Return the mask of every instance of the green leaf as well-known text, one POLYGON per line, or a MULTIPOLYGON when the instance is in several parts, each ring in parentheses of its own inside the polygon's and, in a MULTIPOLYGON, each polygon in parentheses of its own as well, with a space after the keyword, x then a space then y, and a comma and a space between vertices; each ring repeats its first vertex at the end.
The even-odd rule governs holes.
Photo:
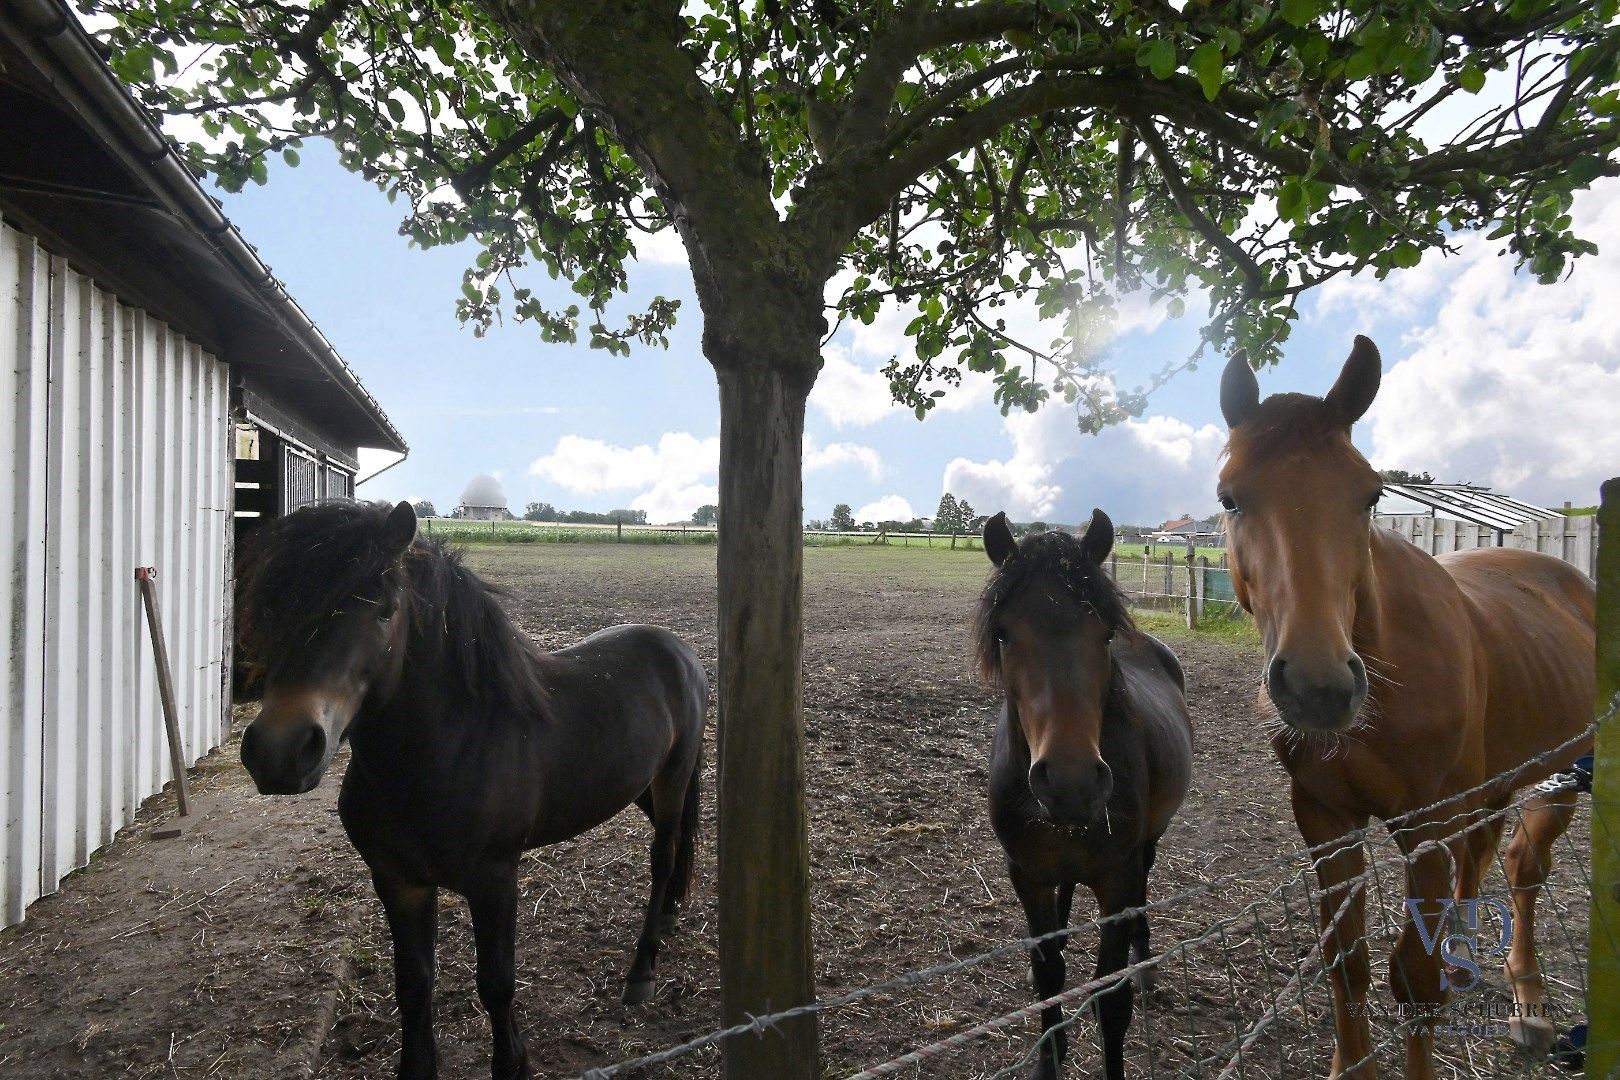
POLYGON ((1304 27, 1313 22, 1322 11, 1323 5, 1316 0, 1283 0, 1278 9, 1279 16, 1294 27, 1304 27))
POLYGON ((1485 73, 1477 66, 1471 62, 1464 65, 1457 75, 1456 80, 1458 85, 1471 94, 1477 94, 1483 89, 1486 80, 1485 73))
POLYGON ((1224 79, 1223 55, 1220 45, 1214 42, 1205 42, 1195 49, 1189 61, 1189 68, 1198 80, 1207 99, 1212 101, 1218 94, 1224 79))
POLYGON ((1162 80, 1170 77, 1176 69, 1177 57, 1175 46, 1170 40, 1159 39, 1142 45, 1137 52, 1137 64, 1149 68, 1155 78, 1162 80))

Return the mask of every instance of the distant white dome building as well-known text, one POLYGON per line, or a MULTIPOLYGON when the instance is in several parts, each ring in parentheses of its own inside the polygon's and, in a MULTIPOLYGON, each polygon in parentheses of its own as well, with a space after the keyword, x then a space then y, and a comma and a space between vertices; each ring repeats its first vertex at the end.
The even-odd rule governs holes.
POLYGON ((490 475, 480 475, 473 478, 466 486, 461 495, 460 504, 457 509, 460 518, 473 520, 503 520, 511 517, 502 485, 496 478, 490 475))

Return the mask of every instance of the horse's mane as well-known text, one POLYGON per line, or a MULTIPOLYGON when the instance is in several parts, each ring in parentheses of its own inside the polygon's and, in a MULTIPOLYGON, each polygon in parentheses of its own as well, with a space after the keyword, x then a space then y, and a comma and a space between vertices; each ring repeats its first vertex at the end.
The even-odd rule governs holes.
POLYGON ((355 601, 376 602, 389 575, 403 573, 413 644, 425 650, 424 660, 438 660, 446 675, 455 681, 461 702, 476 705, 486 715, 533 713, 544 709, 546 694, 541 678, 544 656, 512 622, 498 600, 506 593, 481 579, 463 564, 462 555, 442 540, 416 538, 400 560, 387 545, 385 524, 391 504, 332 500, 309 506, 260 526, 251 534, 237 578, 237 643, 248 663, 262 671, 268 658, 305 643, 332 614, 355 601))
POLYGON ((982 682, 993 687, 1000 682, 1000 651, 994 634, 998 610, 1033 578, 1047 571, 1059 576, 1077 602, 1092 609, 1113 630, 1134 636, 1137 632, 1123 593, 1106 570, 1086 559, 1080 539, 1065 531, 1051 531, 1023 537, 1015 553, 995 568, 981 596, 973 626, 976 666, 982 682))

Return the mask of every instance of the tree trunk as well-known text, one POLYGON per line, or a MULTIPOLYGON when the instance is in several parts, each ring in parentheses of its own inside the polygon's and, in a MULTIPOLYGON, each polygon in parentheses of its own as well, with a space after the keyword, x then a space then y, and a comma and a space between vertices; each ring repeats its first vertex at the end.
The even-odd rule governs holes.
MULTIPOLYGON (((814 974, 808 893, 809 863, 804 796, 804 746, 802 712, 802 438, 806 401, 817 363, 817 340, 811 336, 792 365, 773 366, 761 357, 714 357, 719 382, 721 413, 720 501, 728 525, 720 530, 718 555, 719 653, 718 913, 723 1017, 728 1025, 814 1000, 814 974)), ((724 1043, 724 1075, 731 1080, 816 1080, 820 1075, 815 1017, 803 1017, 757 1037, 745 1034, 724 1043)))

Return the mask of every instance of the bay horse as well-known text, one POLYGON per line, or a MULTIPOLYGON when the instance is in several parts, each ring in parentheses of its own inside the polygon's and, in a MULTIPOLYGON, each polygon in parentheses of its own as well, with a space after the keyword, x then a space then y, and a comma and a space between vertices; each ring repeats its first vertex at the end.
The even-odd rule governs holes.
MULTIPOLYGON (((991 753, 988 810, 1033 939, 1067 928, 1076 883, 1093 891, 1103 921, 1095 978, 1102 978, 1150 955, 1146 913, 1113 917, 1144 906, 1157 844, 1186 795, 1191 775, 1192 733, 1180 663, 1166 645, 1135 627, 1120 591, 1103 567, 1113 545, 1113 526, 1107 515, 1096 509, 1082 539, 1056 530, 1015 540, 1004 513, 997 513, 984 527, 984 547, 995 567, 980 601, 974 628, 977 666, 982 681, 1005 691, 991 753)), ((1124 1076, 1124 1039, 1132 1017, 1134 981, 1124 978, 1097 999, 1106 1080, 1124 1076)), ((1054 1080, 1066 1054, 1067 1033, 1060 1006, 1042 1010, 1042 1037, 1031 1080, 1054 1080)), ((1061 992, 1065 977, 1062 936, 1031 948, 1034 990, 1043 999, 1061 992)))
MULTIPOLYGON (((1590 739, 1549 755, 1581 734, 1590 722, 1595 691, 1595 588, 1590 578, 1558 559, 1522 549, 1484 548, 1433 556, 1372 521, 1383 484, 1351 441, 1351 428, 1375 399, 1381 376, 1381 357, 1370 339, 1360 337, 1326 397, 1284 392, 1264 399, 1245 353, 1232 357, 1221 379, 1220 403, 1230 434, 1216 492, 1225 510, 1230 569, 1237 599, 1257 620, 1266 653, 1260 704, 1278 724, 1271 744, 1289 775, 1295 820, 1316 861, 1326 964, 1330 971, 1336 1040, 1333 1075, 1374 1076, 1366 1000, 1371 979, 1365 935, 1365 858, 1360 842, 1334 842, 1379 817, 1406 855, 1407 895, 1427 914, 1451 900, 1474 900, 1503 831, 1503 815, 1464 833, 1464 825, 1507 807, 1516 789, 1564 768, 1589 749, 1590 739)), ((1516 1003, 1509 1034, 1522 1049, 1543 1058, 1554 1042, 1534 946, 1534 903, 1549 870, 1552 845, 1573 816, 1574 791, 1530 796, 1504 859, 1514 927, 1504 971, 1516 1003)), ((1439 959, 1424 946, 1425 929, 1407 919, 1390 960, 1390 985, 1404 1015, 1425 1017, 1404 1031, 1407 1078, 1432 1078, 1432 1027, 1447 997, 1439 959)))
POLYGON ((660 935, 670 930, 691 882, 699 816, 699 771, 708 695, 706 672, 693 650, 667 630, 645 625, 615 626, 555 653, 540 652, 509 620, 494 589, 478 578, 445 543, 418 539, 412 506, 334 501, 306 507, 257 530, 237 588, 241 646, 263 678, 263 707, 242 736, 241 758, 262 794, 295 794, 314 789, 343 739, 353 748, 339 797, 340 820, 369 869, 391 930, 402 1035, 398 1077, 417 1080, 438 1075, 432 1013, 439 888, 467 897, 476 941, 478 994, 491 1019, 495 1080, 531 1076, 514 1009, 517 872, 523 851, 578 836, 634 802, 652 821, 651 891, 622 998, 627 1005, 650 999, 660 935))

